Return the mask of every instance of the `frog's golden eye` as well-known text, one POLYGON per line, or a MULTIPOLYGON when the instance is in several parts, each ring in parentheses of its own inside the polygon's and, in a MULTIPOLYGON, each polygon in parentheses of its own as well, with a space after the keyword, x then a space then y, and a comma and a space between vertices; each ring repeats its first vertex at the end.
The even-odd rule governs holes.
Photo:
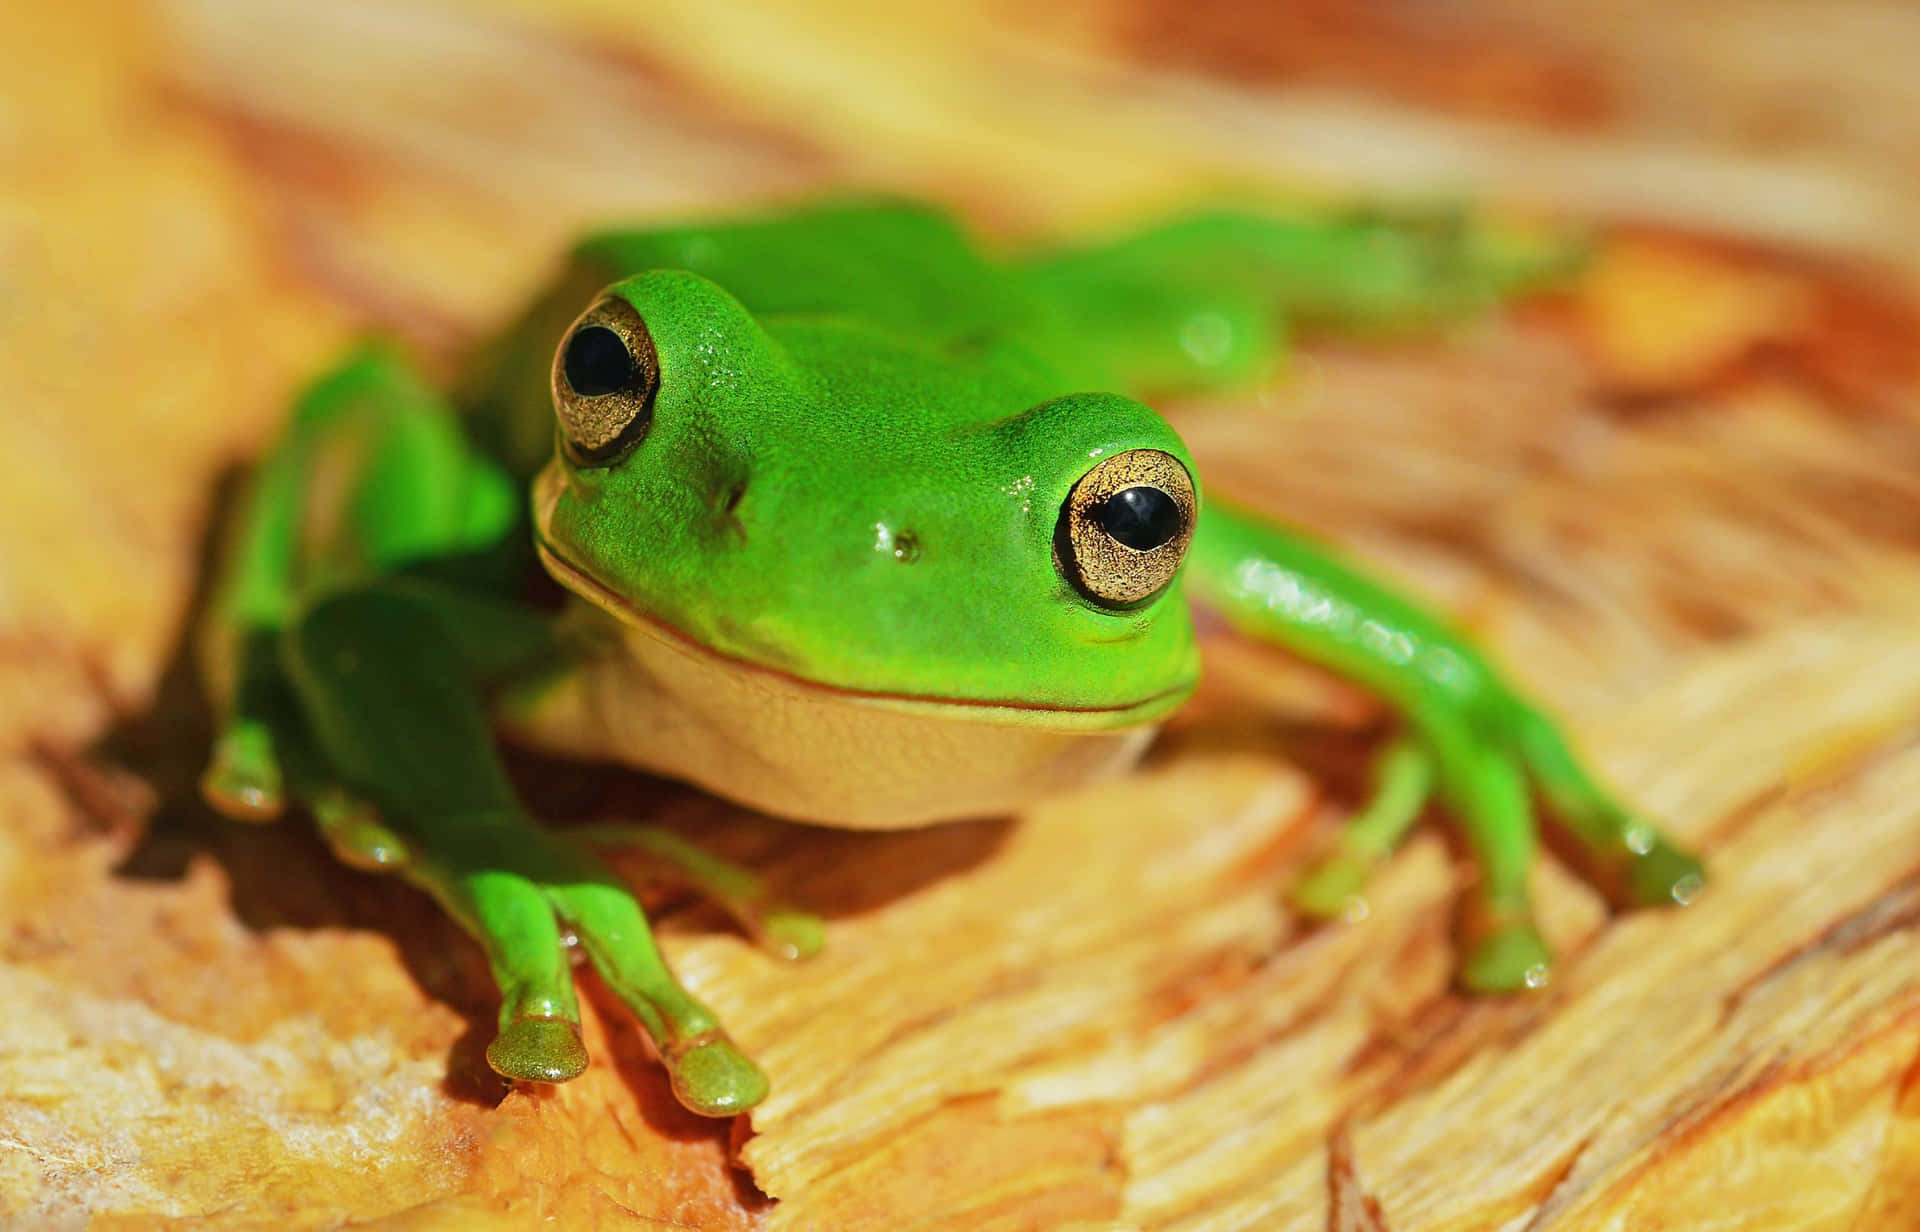
POLYGON ((574 321, 557 350, 552 371, 552 393, 565 447, 576 464, 603 465, 619 459, 641 440, 651 422, 653 402, 659 383, 658 359, 650 336, 638 312, 625 300, 609 295, 596 303, 574 321))
POLYGON ((1105 607, 1121 609, 1137 606, 1161 592, 1175 576, 1192 536, 1196 517, 1196 499, 1191 479, 1184 465, 1170 454, 1154 449, 1135 449, 1105 459, 1077 482, 1064 504, 1056 533, 1056 555, 1063 575, 1086 596, 1105 607))

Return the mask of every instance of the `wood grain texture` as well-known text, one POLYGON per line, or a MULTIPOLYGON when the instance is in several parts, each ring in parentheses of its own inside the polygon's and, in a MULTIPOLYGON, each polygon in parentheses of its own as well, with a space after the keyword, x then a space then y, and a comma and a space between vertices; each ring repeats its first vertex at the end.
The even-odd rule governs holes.
MULTIPOLYGON (((904 8, 861 0, 759 11, 743 3, 426 5, 75 1, 0 9, 0 849, 0 1213, 25 1227, 84 1213, 101 1226, 529 1226, 739 1229, 1903 1229, 1920 1224, 1920 507, 1920 303, 1908 282, 1914 157, 1899 135, 1917 39, 1903 5, 1843 4, 1862 68, 1779 117, 1777 31, 1812 6, 1716 6, 1715 35, 1651 39, 1662 6, 1473 6, 1456 27, 1318 2, 1261 25, 1260 6, 1208 5, 1205 41, 1141 3, 904 8), (1470 623, 1630 797, 1711 855, 1713 885, 1691 910, 1614 916, 1561 864, 1539 870, 1545 929, 1565 962, 1543 996, 1475 1001, 1451 992, 1453 906, 1466 868, 1434 826, 1390 865, 1359 920, 1304 930, 1275 895, 1345 808, 1376 716, 1362 698, 1244 647, 1214 646, 1207 689, 1134 777, 1006 819, 879 836, 779 825, 673 785, 531 761, 516 769, 552 815, 649 814, 751 864, 831 921, 829 952, 802 968, 773 963, 681 896, 655 895, 671 960, 772 1072, 776 1093, 746 1124, 707 1123, 677 1109, 632 1027, 588 986, 589 1075, 560 1091, 503 1093, 481 1060, 493 997, 475 949, 410 889, 338 868, 299 824, 251 830, 209 818, 191 796, 206 725, 182 642, 226 476, 265 445, 295 384, 359 329, 398 332, 440 364, 519 301, 570 232, 590 220, 722 208, 848 181, 945 197, 1003 235, 1097 222, 1216 185, 1471 190, 1605 221, 1599 260, 1573 292, 1426 342, 1308 343, 1285 383, 1230 404, 1169 406, 1211 485, 1335 539, 1470 623), (1230 51, 1290 29, 1369 52, 1337 66, 1230 51), (1663 71, 1706 109, 1679 115, 1663 71)), ((1828 26, 1805 71, 1842 58, 1828 26)))

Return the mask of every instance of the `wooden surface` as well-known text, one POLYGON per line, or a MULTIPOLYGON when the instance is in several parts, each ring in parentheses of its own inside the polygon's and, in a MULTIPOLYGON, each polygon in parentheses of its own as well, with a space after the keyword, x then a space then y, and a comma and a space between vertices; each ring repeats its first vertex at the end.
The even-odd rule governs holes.
POLYGON ((1920 1215, 1920 422, 1913 267, 1917 21, 1902 4, 1711 5, 1669 24, 1667 6, 1443 6, 1136 4, 956 8, 914 18, 859 0, 755 14, 740 4, 338 5, 74 1, 0 11, 0 887, 0 1212, 22 1227, 89 1213, 98 1225, 498 1227, 861 1228, 1913 1228, 1920 1215), (1605 222, 1602 258, 1574 294, 1425 343, 1309 344, 1287 383, 1231 404, 1170 407, 1211 483, 1337 539, 1469 621, 1630 796, 1712 857, 1711 890, 1689 911, 1615 917, 1555 863, 1539 873, 1546 928, 1564 963, 1543 996, 1471 1001, 1448 990, 1459 861, 1432 826, 1385 873, 1364 919, 1304 931, 1274 893, 1345 806, 1367 707, 1266 657, 1220 647, 1206 693, 1134 778, 1009 819, 880 837, 778 825, 672 785, 529 763, 528 790, 556 817, 648 811, 743 859, 832 920, 829 952, 805 968, 774 964, 682 898, 659 898, 671 959, 773 1074, 775 1094, 747 1125, 704 1122, 677 1109, 629 1024, 588 989, 590 1073, 560 1091, 503 1095, 481 1061, 493 997, 474 948, 404 886, 340 870, 299 824, 249 830, 208 817, 190 791, 206 728, 183 644, 213 509, 274 428, 291 387, 359 328, 397 331, 440 361, 511 308, 583 221, 710 209, 852 181, 945 197, 1003 234, 1099 222, 1217 184, 1468 191, 1605 222))

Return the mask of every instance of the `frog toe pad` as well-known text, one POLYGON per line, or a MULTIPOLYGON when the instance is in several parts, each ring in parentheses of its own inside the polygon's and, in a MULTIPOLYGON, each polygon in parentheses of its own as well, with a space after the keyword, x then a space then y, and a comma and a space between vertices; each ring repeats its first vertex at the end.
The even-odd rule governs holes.
POLYGON ((1326 921, 1363 916, 1366 910, 1363 890, 1380 862, 1350 852, 1336 851, 1293 885, 1287 895, 1288 902, 1297 911, 1313 921, 1326 921))
POLYGON ((758 940, 764 948, 778 957, 797 961, 816 957, 825 946, 825 923, 819 916, 807 912, 779 909, 768 912, 758 923, 758 940))
POLYGON ((589 1059, 577 1025, 559 1018, 528 1017, 507 1024, 489 1045, 485 1053, 489 1064, 501 1076, 521 1081, 556 1083, 568 1081, 580 1075, 588 1067, 589 1059))
POLYGON ((689 1041, 673 1050, 668 1063, 674 1094, 684 1106, 702 1115, 718 1117, 729 1116, 745 1111, 764 1100, 770 1086, 763 1072, 733 1045, 725 1035, 716 1032, 689 1041))
POLYGON ((269 731, 263 724, 243 720, 234 723, 217 739, 212 758, 199 783, 203 798, 217 811, 232 820, 262 822, 277 819, 284 807, 282 774, 269 731))
POLYGON ((1524 992, 1545 988, 1551 965, 1551 952, 1530 922, 1513 922, 1498 927, 1484 934, 1472 943, 1461 969, 1461 981, 1468 990, 1481 993, 1524 992))
POLYGON ((1632 906, 1689 905, 1697 898, 1705 884, 1705 870, 1700 861, 1657 835, 1652 835, 1638 850, 1632 850, 1620 868, 1615 897, 1632 906))

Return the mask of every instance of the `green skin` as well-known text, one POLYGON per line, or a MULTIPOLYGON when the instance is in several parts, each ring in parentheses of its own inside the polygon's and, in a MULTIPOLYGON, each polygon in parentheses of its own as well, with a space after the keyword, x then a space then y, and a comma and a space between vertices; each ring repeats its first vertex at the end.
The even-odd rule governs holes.
POLYGON ((387 350, 356 353, 308 390, 240 515, 203 649, 224 722, 204 786, 225 812, 261 820, 298 800, 348 862, 399 872, 433 894, 484 946, 503 996, 491 1065, 511 1079, 563 1082, 587 1065, 562 925, 654 1039, 680 1100, 700 1113, 730 1115, 762 1099, 767 1081, 663 964, 636 898, 594 848, 634 845, 694 881, 775 951, 799 957, 819 948, 819 921, 768 905, 753 878, 660 831, 630 824, 550 831, 530 817, 503 773, 490 726, 502 698, 535 698, 589 655, 515 595, 528 543, 525 485, 541 467, 551 499, 533 532, 594 587, 718 655, 834 690, 947 703, 999 703, 1031 716, 1112 709, 1134 723, 1156 719, 1193 689, 1197 660, 1190 603, 1374 691, 1405 720, 1377 758, 1375 793, 1291 896, 1308 915, 1340 915, 1434 797, 1455 816, 1481 872, 1468 902, 1463 983, 1474 990, 1520 990, 1542 984, 1550 957, 1533 924, 1525 880, 1535 853, 1534 789, 1591 859, 1597 880, 1625 903, 1686 902, 1702 869, 1594 783, 1551 723, 1446 623, 1299 536, 1218 502, 1205 504, 1178 575, 1147 600, 1120 607, 1092 597, 1055 541, 1064 502, 1098 457, 1151 448, 1195 471, 1181 440, 1155 412, 1109 389, 1153 394, 1244 389, 1275 371, 1291 321, 1378 331, 1458 316, 1567 270, 1573 246, 1444 220, 1324 215, 1198 215, 1090 247, 1005 259, 985 254, 939 212, 893 203, 829 203, 753 220, 590 237, 552 290, 477 359, 457 400, 445 399, 387 350), (650 333, 660 373, 644 435, 620 456, 586 465, 556 446, 552 358, 575 316, 605 294, 631 306, 650 333), (875 528, 911 526, 921 550, 876 553, 875 528))

